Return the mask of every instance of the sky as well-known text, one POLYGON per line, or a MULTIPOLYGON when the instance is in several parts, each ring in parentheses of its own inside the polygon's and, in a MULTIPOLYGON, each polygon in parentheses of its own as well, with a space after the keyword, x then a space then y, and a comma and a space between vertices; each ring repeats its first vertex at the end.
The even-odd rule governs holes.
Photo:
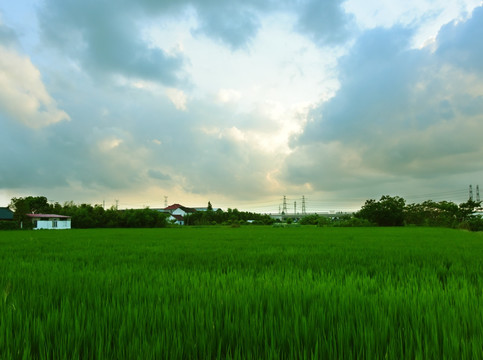
POLYGON ((424 0, 384 1, 362 0, 231 0, 25 0, 0 2, 0 206, 7 206, 13 196, 46 196, 50 201, 116 205, 120 208, 164 207, 165 201, 190 206, 206 206, 209 201, 216 207, 271 213, 278 213, 285 195, 288 209, 302 210, 303 198, 307 212, 359 210, 366 199, 378 199, 383 195, 402 196, 409 202, 449 200, 459 203, 467 200, 469 185, 483 185, 483 3, 479 0, 424 0))

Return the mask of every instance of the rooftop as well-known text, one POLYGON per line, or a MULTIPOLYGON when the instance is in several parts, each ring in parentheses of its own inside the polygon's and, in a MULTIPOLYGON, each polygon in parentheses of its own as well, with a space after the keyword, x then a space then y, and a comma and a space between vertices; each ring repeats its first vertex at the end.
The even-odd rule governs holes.
POLYGON ((7 207, 0 207, 0 220, 13 220, 13 217, 14 213, 7 207))
POLYGON ((35 218, 58 218, 67 219, 72 217, 70 216, 60 215, 56 214, 27 214, 28 217, 35 218))

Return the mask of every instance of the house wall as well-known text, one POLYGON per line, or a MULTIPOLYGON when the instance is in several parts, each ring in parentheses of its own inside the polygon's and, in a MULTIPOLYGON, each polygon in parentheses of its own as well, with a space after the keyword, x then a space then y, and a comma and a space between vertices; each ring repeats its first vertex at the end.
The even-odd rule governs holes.
POLYGON ((179 215, 183 216, 187 214, 185 211, 180 208, 175 209, 172 213, 172 215, 179 215))
POLYGON ((168 221, 174 221, 175 224, 180 225, 184 225, 184 221, 181 221, 172 216, 171 215, 168 219, 168 221))
POLYGON ((59 229, 57 230, 66 229, 71 229, 71 219, 66 219, 68 220, 62 219, 63 220, 57 219, 49 219, 47 220, 33 220, 37 225, 33 228, 36 229, 59 229))

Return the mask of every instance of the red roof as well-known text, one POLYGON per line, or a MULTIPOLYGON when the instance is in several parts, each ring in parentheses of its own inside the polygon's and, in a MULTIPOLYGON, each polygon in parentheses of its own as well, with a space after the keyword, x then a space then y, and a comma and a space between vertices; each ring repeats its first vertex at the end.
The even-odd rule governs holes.
POLYGON ((172 216, 178 221, 184 221, 184 219, 182 215, 170 215, 172 216))
POLYGON ((28 214, 26 215, 32 218, 62 218, 67 219, 72 217, 70 216, 60 215, 54 214, 28 214))
POLYGON ((182 206, 183 205, 177 204, 173 204, 165 208, 163 209, 165 210, 175 210, 182 206))
POLYGON ((173 204, 163 209, 163 210, 168 211, 173 211, 179 208, 181 208, 184 212, 189 213, 197 212, 195 211, 197 210, 193 208, 189 208, 179 204, 173 204))

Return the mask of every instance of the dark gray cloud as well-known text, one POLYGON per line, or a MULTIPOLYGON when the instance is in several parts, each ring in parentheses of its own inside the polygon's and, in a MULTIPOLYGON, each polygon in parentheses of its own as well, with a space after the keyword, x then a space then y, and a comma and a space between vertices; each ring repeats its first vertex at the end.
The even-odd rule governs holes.
POLYGON ((468 21, 445 26, 438 36, 437 49, 434 53, 427 48, 411 50, 408 46, 412 33, 400 27, 388 29, 373 29, 360 37, 348 55, 340 60, 340 88, 333 98, 313 110, 302 135, 292 141, 294 151, 286 162, 286 179, 296 184, 308 183, 318 190, 331 190, 357 186, 361 187, 370 186, 374 189, 381 189, 385 186, 397 189, 410 179, 424 179, 432 181, 458 173, 463 177, 483 167, 483 146, 478 136, 483 130, 483 107, 481 85, 482 77, 473 71, 479 68, 481 62, 477 61, 483 46, 472 39, 483 29, 483 12, 479 7, 468 21))
POLYGON ((75 61, 79 61, 84 67, 97 74, 119 74, 129 77, 146 79, 170 85, 174 85, 183 80, 182 72, 184 61, 182 55, 171 55, 158 48, 149 48, 147 44, 143 42, 138 23, 140 12, 136 6, 127 2, 120 4, 108 1, 100 1, 88 0, 83 2, 50 0, 40 12, 39 16, 44 42, 56 46, 60 51, 75 61))
POLYGON ((302 33, 308 34, 314 42, 321 45, 334 44, 340 45, 347 40, 354 25, 353 18, 342 9, 340 1, 334 1, 304 0, 306 1, 297 2, 295 6, 299 9, 299 16, 297 22, 296 29, 302 33))
POLYGON ((339 75, 341 88, 335 97, 321 107, 314 109, 310 115, 311 120, 300 139, 300 143, 323 141, 348 138, 355 141, 359 137, 364 141, 363 135, 372 137, 377 133, 377 129, 394 126, 394 117, 405 112, 409 104, 410 90, 407 85, 419 76, 414 64, 424 62, 424 53, 420 54, 416 51, 406 51, 411 33, 401 28, 395 28, 390 30, 378 29, 367 32, 357 42, 350 53, 340 60, 341 69, 339 75))
POLYGON ((0 22, 0 45, 9 46, 18 45, 18 38, 14 30, 6 26, 0 22))
POLYGON ((151 178, 163 181, 171 180, 172 179, 170 175, 164 173, 158 170, 153 169, 149 169, 151 170, 148 170, 148 176, 152 177, 151 178))
POLYGON ((483 7, 479 7, 474 10, 470 19, 464 22, 453 22, 444 26, 440 31, 437 38, 437 55, 450 62, 467 70, 483 72, 483 43, 481 40, 483 37, 483 7))
POLYGON ((283 11, 296 12, 296 30, 309 35, 317 44, 332 44, 345 40, 348 34, 347 29, 352 20, 342 9, 339 2, 334 0, 321 2, 314 0, 300 2, 292 1, 273 2, 268 0, 262 1, 230 2, 217 0, 209 1, 154 1, 150 0, 134 1, 126 0, 119 2, 87 0, 82 2, 54 0, 47 0, 39 12, 39 21, 45 43, 55 46, 64 54, 97 74, 118 74, 157 81, 169 85, 175 85, 182 81, 186 81, 183 71, 186 60, 181 54, 168 54, 165 49, 151 48, 143 41, 140 27, 143 23, 143 19, 161 21, 168 16, 182 17, 188 9, 194 9, 198 19, 198 26, 192 30, 194 34, 202 34, 223 44, 234 50, 247 49, 261 26, 260 17, 283 11))
POLYGON ((233 50, 247 47, 249 43, 256 35, 260 26, 260 22, 254 9, 247 8, 242 3, 222 2, 209 7, 203 6, 198 6, 198 14, 200 19, 200 23, 198 28, 194 30, 194 34, 203 34, 220 42, 228 46, 233 50))

